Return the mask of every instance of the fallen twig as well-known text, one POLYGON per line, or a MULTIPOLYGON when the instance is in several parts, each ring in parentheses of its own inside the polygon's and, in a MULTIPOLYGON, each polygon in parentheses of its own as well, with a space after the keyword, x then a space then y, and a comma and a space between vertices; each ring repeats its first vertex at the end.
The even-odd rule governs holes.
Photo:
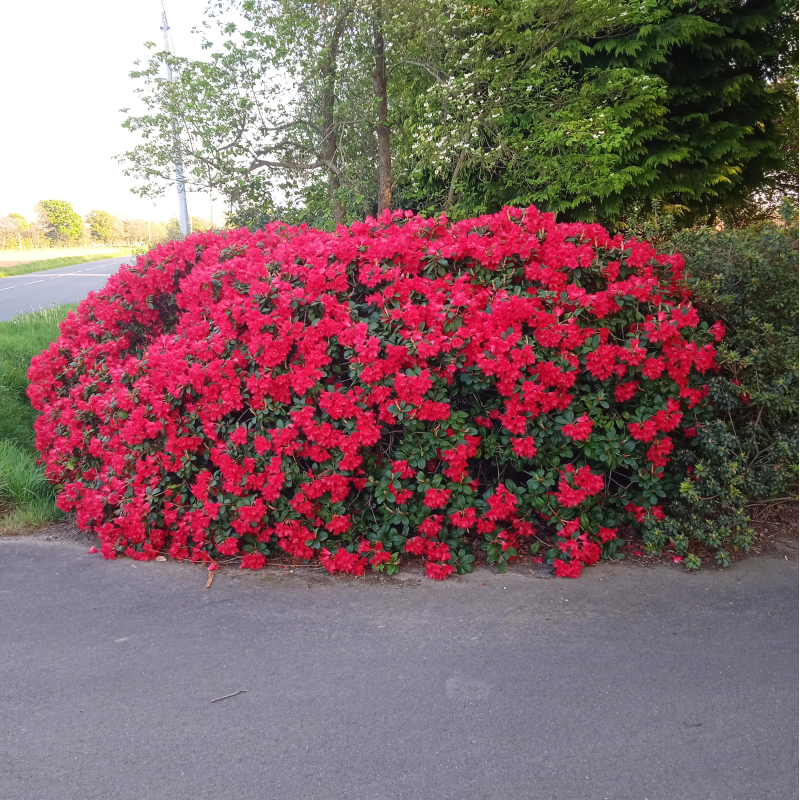
POLYGON ((248 690, 241 690, 212 700, 211 703, 215 703, 219 701, 233 697, 246 692, 248 690))

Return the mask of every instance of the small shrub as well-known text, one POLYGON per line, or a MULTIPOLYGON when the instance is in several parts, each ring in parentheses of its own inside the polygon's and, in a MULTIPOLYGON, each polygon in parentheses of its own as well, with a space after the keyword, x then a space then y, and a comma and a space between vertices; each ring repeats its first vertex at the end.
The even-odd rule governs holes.
POLYGON ((274 553, 319 560, 328 571, 361 574, 368 568, 394 570, 401 554, 423 557, 432 579, 471 570, 476 547, 500 567, 547 538, 546 557, 559 576, 574 577, 601 557, 620 558, 618 529, 632 519, 645 526, 663 519, 662 501, 678 494, 686 471, 666 471, 674 447, 708 418, 706 373, 716 371, 715 344, 723 329, 700 322, 683 282, 683 258, 658 254, 645 242, 609 236, 599 225, 560 224, 531 207, 451 224, 397 213, 329 233, 275 223, 258 232, 201 233, 159 247, 116 275, 63 323, 59 340, 31 364, 29 396, 41 415, 36 423, 37 442, 50 479, 59 484, 59 508, 76 511, 78 524, 99 534, 103 555, 150 559, 160 552, 204 562, 241 554, 243 568, 260 568, 274 553))

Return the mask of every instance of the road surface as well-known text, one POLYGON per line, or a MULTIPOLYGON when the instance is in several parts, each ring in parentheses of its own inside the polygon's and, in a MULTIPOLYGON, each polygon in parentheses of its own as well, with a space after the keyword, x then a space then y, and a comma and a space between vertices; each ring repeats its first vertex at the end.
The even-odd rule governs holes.
POLYGON ((441 584, 413 575, 380 581, 338 579, 301 569, 244 574, 223 569, 208 590, 203 567, 167 562, 106 561, 87 554, 87 543, 11 537, 0 541, 0 796, 5 800, 493 800, 785 800, 797 794, 798 565, 781 557, 752 558, 723 572, 708 568, 693 576, 673 567, 597 566, 575 581, 545 576, 479 574, 441 584))
POLYGON ((110 275, 117 271, 122 264, 134 262, 135 256, 107 259, 16 276, 0 278, 0 321, 10 319, 23 312, 38 311, 49 306, 76 303, 85 298, 90 291, 102 289, 110 275))

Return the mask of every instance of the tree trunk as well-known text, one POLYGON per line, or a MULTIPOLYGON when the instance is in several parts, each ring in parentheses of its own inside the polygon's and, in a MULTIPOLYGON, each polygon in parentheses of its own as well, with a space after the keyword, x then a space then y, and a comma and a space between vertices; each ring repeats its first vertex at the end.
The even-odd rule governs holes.
POLYGON ((388 122, 388 78, 387 74, 381 0, 375 0, 373 7, 373 45, 375 64, 373 75, 373 90, 378 103, 377 111, 378 115, 376 131, 378 144, 378 214, 390 208, 392 191, 391 182, 391 165, 390 128, 388 122))
POLYGON ((344 206, 337 194, 341 186, 338 167, 338 145, 334 113, 335 101, 337 60, 340 41, 345 29, 346 21, 354 9, 351 2, 343 10, 336 22, 327 48, 322 52, 321 69, 323 81, 322 104, 323 127, 322 146, 322 154, 328 173, 328 191, 333 216, 336 224, 344 224, 345 220, 344 206))
POLYGON ((457 180, 465 159, 466 153, 466 145, 464 145, 462 150, 459 155, 453 171, 445 206, 443 210, 445 214, 447 214, 455 201, 455 195, 457 180))

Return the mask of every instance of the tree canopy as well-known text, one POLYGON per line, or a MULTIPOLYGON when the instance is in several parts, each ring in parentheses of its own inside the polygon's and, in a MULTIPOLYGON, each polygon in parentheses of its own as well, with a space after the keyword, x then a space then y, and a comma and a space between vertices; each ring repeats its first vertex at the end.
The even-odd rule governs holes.
POLYGON ((256 223, 279 215, 324 226, 398 207, 462 217, 532 203, 567 217, 613 221, 655 198, 690 221, 759 203, 773 189, 796 194, 796 146, 797 82, 797 12, 783 0, 649 0, 633 5, 623 0, 432 0, 423 4, 409 0, 246 0, 233 4, 243 22, 233 23, 223 2, 210 6, 204 37, 207 58, 190 61, 161 51, 132 72, 146 113, 128 116, 123 126, 141 136, 141 143, 120 157, 142 196, 159 195, 174 181, 174 158, 182 159, 188 189, 222 194, 238 221, 256 223), (166 63, 172 67, 173 82, 164 75, 166 63))
POLYGON ((122 238, 125 234, 123 223, 118 217, 106 211, 100 210, 93 210, 86 215, 85 221, 89 226, 93 237, 99 240, 107 243, 113 239, 122 238))
POLYGON ((58 200, 42 200, 38 205, 44 220, 50 229, 49 233, 55 239, 68 241, 77 239, 81 235, 82 229, 82 221, 69 202, 58 200))

